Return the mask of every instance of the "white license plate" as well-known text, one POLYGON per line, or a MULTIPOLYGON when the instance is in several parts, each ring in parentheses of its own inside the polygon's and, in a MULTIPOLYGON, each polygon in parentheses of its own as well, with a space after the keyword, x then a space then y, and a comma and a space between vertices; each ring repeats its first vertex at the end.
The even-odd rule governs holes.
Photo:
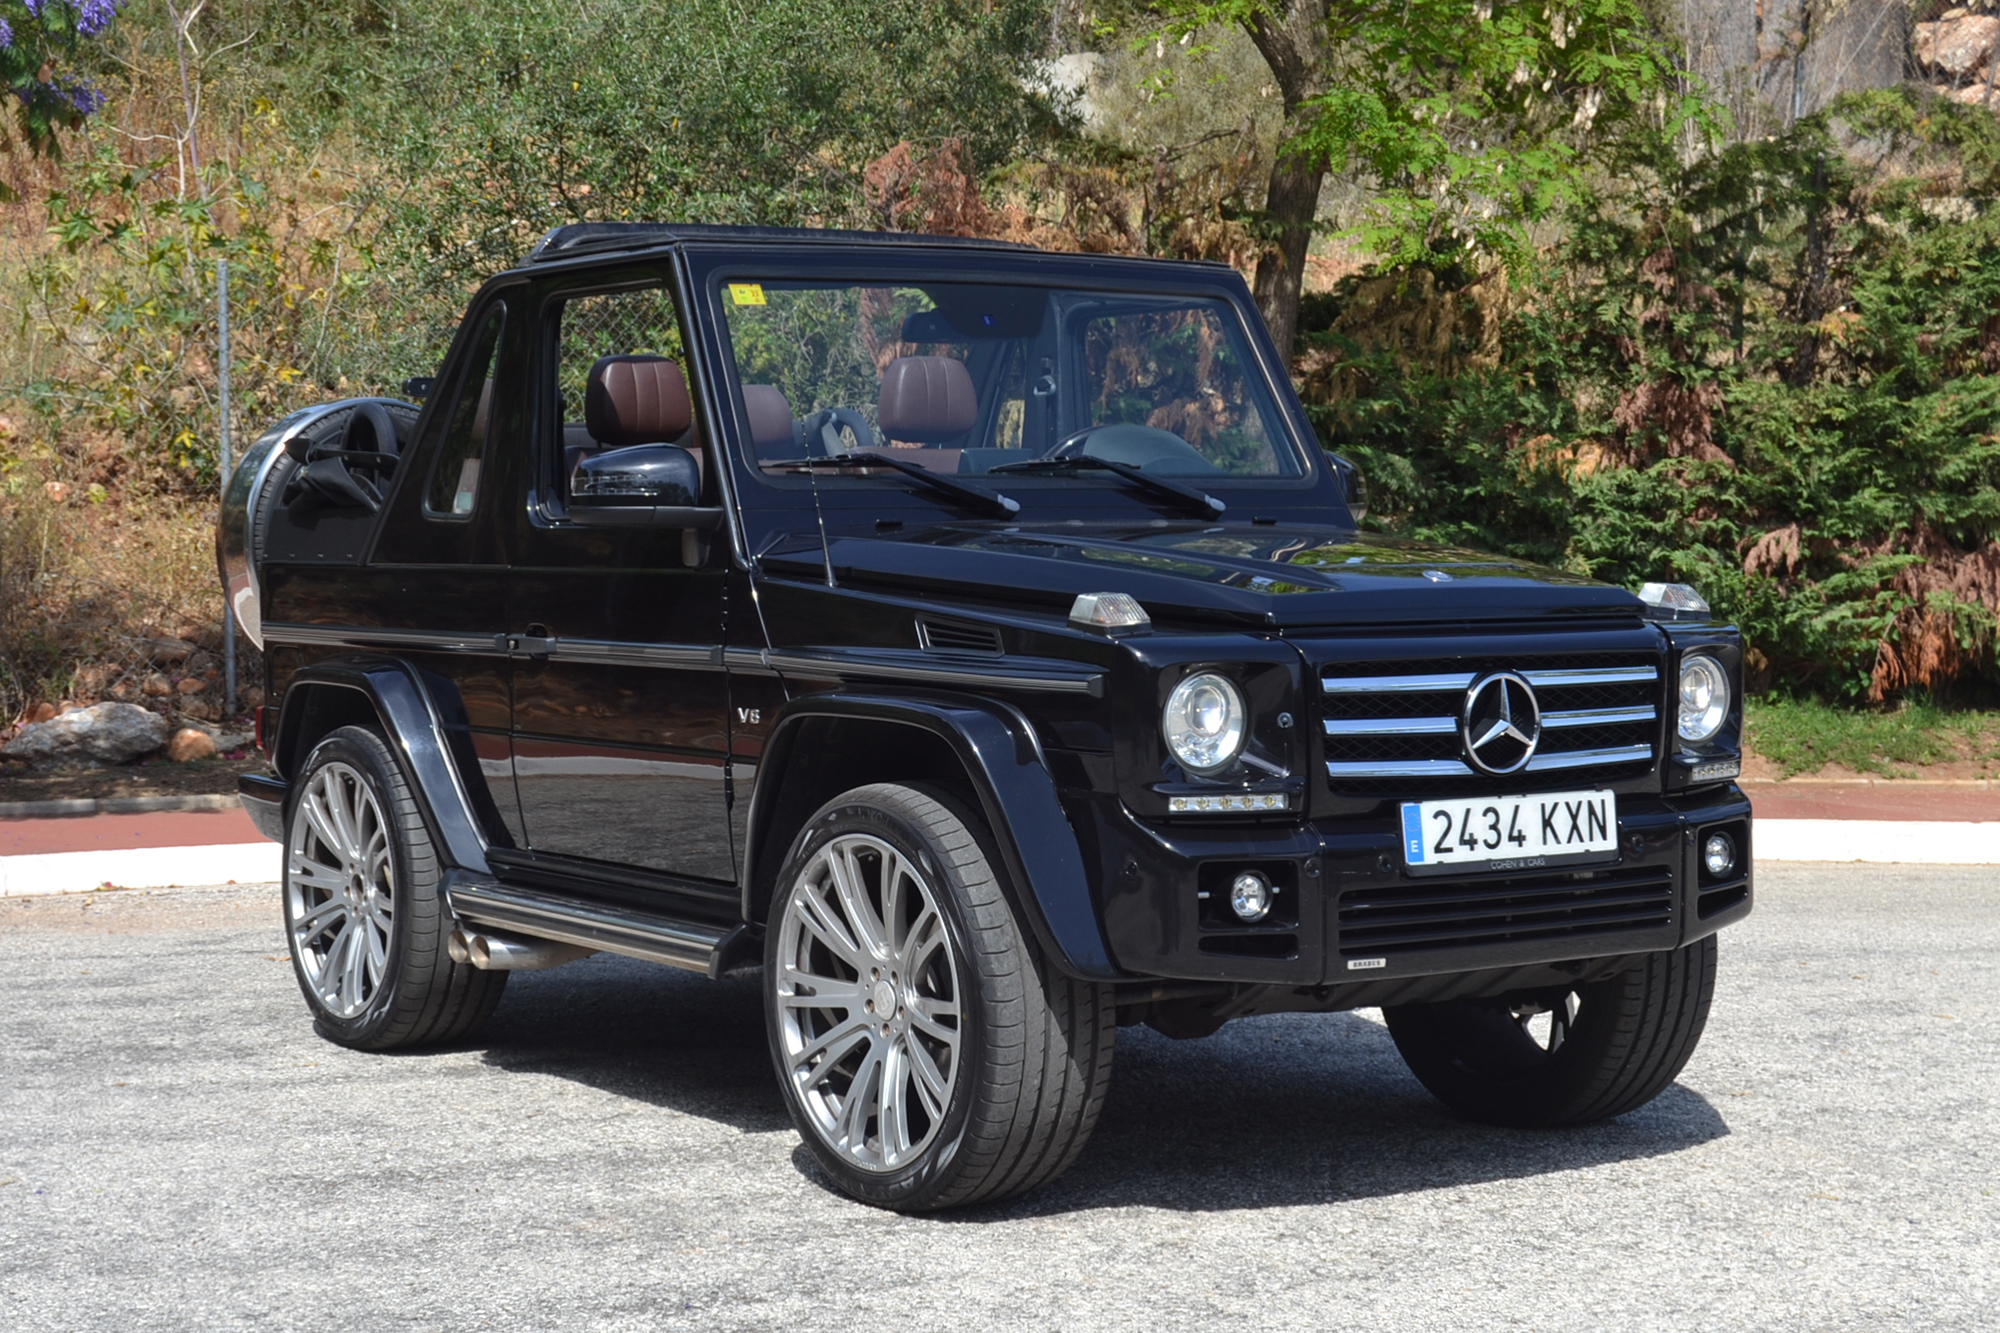
POLYGON ((1528 869, 1585 859, 1601 859, 1616 852, 1618 831, 1615 796, 1607 791, 1575 791, 1521 796, 1487 797, 1404 803, 1401 807, 1403 852, 1406 868, 1415 873, 1470 866, 1486 869, 1528 869))

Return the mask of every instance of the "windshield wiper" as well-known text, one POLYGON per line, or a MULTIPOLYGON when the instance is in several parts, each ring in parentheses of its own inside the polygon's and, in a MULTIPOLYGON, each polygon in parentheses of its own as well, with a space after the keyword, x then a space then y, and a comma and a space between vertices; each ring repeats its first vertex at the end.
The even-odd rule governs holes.
POLYGON ((875 451, 858 451, 848 454, 785 460, 776 466, 809 470, 878 466, 888 467, 953 497, 968 502, 1001 518, 1010 518, 1019 514, 1021 507, 1017 501, 985 487, 928 469, 920 465, 875 451))
POLYGON ((1074 455, 1055 458, 1044 457, 997 465, 989 469, 989 473, 1039 473, 1081 469, 1109 471, 1162 498, 1176 501, 1206 517, 1220 518, 1227 508, 1224 502, 1195 487, 1160 476, 1146 473, 1137 467, 1091 455, 1074 455))

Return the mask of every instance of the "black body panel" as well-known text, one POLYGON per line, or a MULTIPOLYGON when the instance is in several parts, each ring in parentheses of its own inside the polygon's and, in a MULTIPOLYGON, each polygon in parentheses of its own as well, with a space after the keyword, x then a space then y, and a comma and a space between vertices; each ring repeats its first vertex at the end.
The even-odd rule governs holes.
MULTIPOLYGON (((324 508, 259 537, 270 493, 235 484, 255 513, 224 512, 225 539, 250 548, 255 577, 224 576, 254 594, 278 724, 271 753, 281 776, 331 727, 357 721, 388 733, 452 867, 461 916, 493 926, 715 971, 753 954, 779 869, 807 816, 838 793, 876 780, 921 785, 983 822, 1015 916, 1061 972, 1121 986, 1242 987, 1325 1007, 1477 992, 1682 947, 1752 909, 1750 806, 1731 781, 1741 754, 1741 642, 1731 626, 1660 618, 1628 591, 1514 560, 1360 533, 1239 276, 1225 268, 861 234, 589 225, 554 232, 529 265, 493 280, 475 299, 464 328, 506 310, 489 375, 476 375, 463 329, 374 513, 324 508), (905 477, 793 476, 760 468, 722 304, 727 281, 883 277, 914 283, 1092 284, 1114 293, 1191 295, 1240 312, 1257 372, 1303 472, 1205 477, 1217 518, 1112 474, 984 475, 1021 504, 1001 519, 905 477), (606 526, 566 511, 565 468, 579 428, 556 371, 561 302, 651 286, 679 313, 657 340, 684 367, 693 423, 680 447, 703 450, 701 506, 660 509, 662 526, 606 526), (1401 858, 1403 802, 1588 790, 1616 798, 1616 847, 1589 862, 1412 874, 1401 858), (1178 684, 1199 673, 1222 676, 1244 703, 1243 750, 1218 772, 1184 769, 1162 737, 1162 709, 1178 684), (1522 676, 1551 720, 1534 752, 1510 773, 1471 767, 1470 684, 1499 671, 1522 676), (1675 682, 1686 653, 1713 653, 1737 692, 1726 726, 1697 745, 1677 738, 1675 682), (484 451, 449 512, 435 508, 437 460, 465 458, 463 407, 477 393, 484 451), (1069 619, 1079 593, 1132 596, 1151 621, 1109 633, 1069 619), (1269 881, 1271 912, 1248 922, 1225 910, 1228 880, 1247 870, 1269 881), (1700 840, 1726 830, 1743 851, 1737 870, 1711 883, 1699 867, 1700 840)), ((1023 405, 1025 434, 1058 434, 1069 400, 1054 390, 1023 405)), ((269 832, 284 810, 283 784, 245 780, 245 803, 269 832)))

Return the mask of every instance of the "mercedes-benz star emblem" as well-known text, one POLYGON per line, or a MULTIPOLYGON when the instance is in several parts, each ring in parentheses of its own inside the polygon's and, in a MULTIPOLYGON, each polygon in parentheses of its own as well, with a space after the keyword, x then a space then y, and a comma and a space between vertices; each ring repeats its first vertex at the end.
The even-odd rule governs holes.
POLYGON ((1493 775, 1509 774, 1524 768, 1536 750, 1541 728, 1539 706, 1532 688, 1524 677, 1512 672, 1495 672, 1476 679, 1468 689, 1462 706, 1459 729, 1467 761, 1479 771, 1493 775))

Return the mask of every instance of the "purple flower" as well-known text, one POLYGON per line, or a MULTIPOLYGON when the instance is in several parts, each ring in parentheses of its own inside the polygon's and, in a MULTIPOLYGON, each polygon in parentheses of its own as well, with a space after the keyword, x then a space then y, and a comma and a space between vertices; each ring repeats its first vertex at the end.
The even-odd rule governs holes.
POLYGON ((40 12, 43 6, 44 0, 25 0, 25 5, 30 16, 40 18, 40 12))
POLYGON ((121 8, 123 0, 83 0, 79 7, 76 31, 80 37, 93 38, 109 27, 121 8))
POLYGON ((25 104, 69 113, 79 118, 93 115, 107 103, 109 97, 90 81, 58 75, 47 83, 31 82, 15 87, 12 91, 25 104))
POLYGON ((66 86, 58 90, 79 116, 87 117, 99 111, 108 101, 108 96, 94 84, 83 80, 65 81, 66 86))
POLYGON ((0 49, 10 48, 13 43, 13 33, 11 27, 4 19, 0 19, 0 49))

